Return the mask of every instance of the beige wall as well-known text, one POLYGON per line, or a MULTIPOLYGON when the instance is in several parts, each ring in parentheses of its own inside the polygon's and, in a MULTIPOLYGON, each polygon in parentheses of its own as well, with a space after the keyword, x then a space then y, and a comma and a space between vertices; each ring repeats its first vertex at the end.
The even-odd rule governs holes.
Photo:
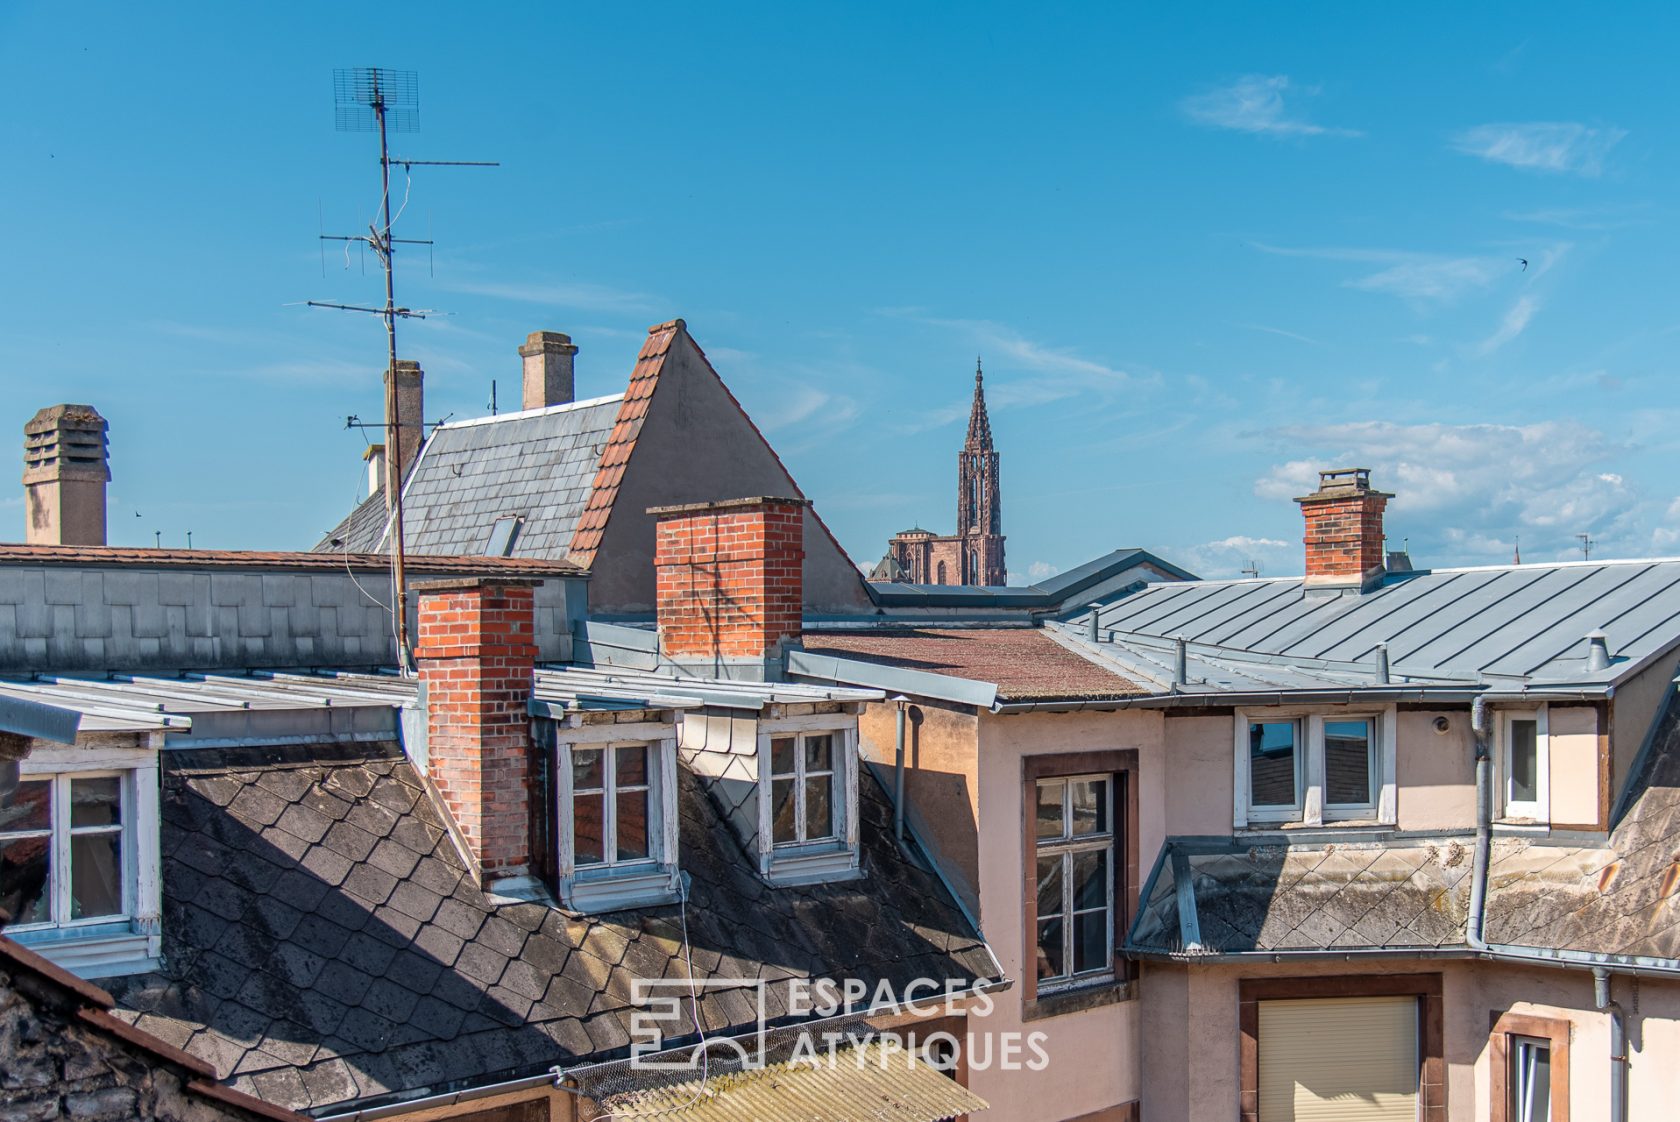
POLYGON ((1398 713, 1396 775, 1398 827, 1407 830, 1467 829, 1475 826, 1475 797, 1474 742, 1468 708, 1434 711, 1403 711, 1398 713), (1445 733, 1437 732, 1433 724, 1439 716, 1446 718, 1449 727, 1445 733))
MULTIPOLYGON (((980 917, 977 826, 980 819, 977 753, 977 719, 971 709, 919 701, 907 707, 905 727, 907 823, 915 834, 928 846, 970 913, 980 917)), ((859 748, 861 756, 877 766, 877 773, 891 790, 896 752, 896 707, 890 704, 867 705, 859 719, 859 748)))
POLYGON ((1590 828, 1598 824, 1600 791, 1597 711, 1592 706, 1548 706, 1548 744, 1550 801, 1549 821, 1555 824, 1590 828))
POLYGON ((1612 808, 1625 787, 1636 756, 1641 748, 1680 667, 1673 655, 1659 660, 1618 688, 1611 705, 1611 726, 1613 759, 1612 808))
POLYGON ((1157 713, 1134 711, 1117 713, 982 715, 979 719, 979 872, 983 930, 1016 988, 997 997, 992 1013, 970 1020, 970 1057, 985 1046, 977 1037, 988 1034, 1040 1032, 1050 1062, 1043 1072, 969 1069, 969 1087, 992 1104, 985 1122, 1059 1122, 1137 1099, 1142 1083, 1138 1050, 1140 1003, 1135 999, 1054 1017, 1024 1021, 1020 982, 1028 961, 1022 897, 1026 875, 1021 760, 1028 755, 1135 748, 1139 753, 1139 821, 1140 876, 1144 875, 1164 840, 1165 806, 1157 794, 1164 785, 1162 720, 1157 713))
MULTIPOLYGON (((684 331, 677 333, 665 362, 603 538, 597 564, 588 591, 593 610, 609 612, 648 612, 654 608, 654 521, 646 513, 648 507, 756 496, 798 496, 798 487, 684 331)), ((806 510, 804 531, 804 595, 807 606, 819 610, 864 610, 872 607, 858 570, 826 533, 810 509, 806 510)))
MULTIPOLYGON (((1161 770, 1162 788, 1152 788, 1145 784, 1144 791, 1165 790, 1165 834, 1225 836, 1233 832, 1233 715, 1229 713, 1216 716, 1171 716, 1164 719, 1165 757, 1172 765, 1161 770)), ((1143 862, 1146 871, 1159 851, 1145 846, 1143 862)))

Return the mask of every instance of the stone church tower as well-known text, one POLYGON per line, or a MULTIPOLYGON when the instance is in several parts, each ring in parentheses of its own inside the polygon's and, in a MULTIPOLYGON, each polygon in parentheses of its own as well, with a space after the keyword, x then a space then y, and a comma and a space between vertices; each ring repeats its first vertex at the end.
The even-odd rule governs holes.
POLYGON ((994 448, 984 394, 982 369, 977 359, 973 402, 966 438, 959 456, 957 519, 955 535, 939 536, 919 528, 904 531, 890 539, 888 552, 870 575, 871 580, 921 584, 1002 586, 1007 580, 1001 517, 1000 454, 994 448))

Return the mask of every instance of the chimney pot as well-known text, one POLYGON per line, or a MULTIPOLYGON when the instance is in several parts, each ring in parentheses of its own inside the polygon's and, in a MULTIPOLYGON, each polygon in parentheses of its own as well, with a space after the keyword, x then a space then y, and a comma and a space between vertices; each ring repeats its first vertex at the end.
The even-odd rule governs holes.
POLYGON ((370 497, 380 492, 385 483, 386 463, 386 447, 382 442, 368 445, 363 457, 368 466, 368 493, 370 497))
POLYGON ((1393 495, 1371 489, 1369 468, 1346 468, 1321 471, 1318 491, 1295 499, 1301 506, 1305 522, 1306 571, 1304 580, 1305 588, 1349 588, 1366 591, 1381 583, 1385 568, 1383 515, 1387 502, 1393 495))
POLYGON ((522 408, 529 410, 571 403, 575 398, 574 375, 574 359, 578 349, 569 336, 560 332, 538 331, 530 334, 518 351, 523 360, 522 408))
POLYGON ((31 544, 106 545, 106 485, 109 481, 107 422, 91 405, 62 404, 40 410, 25 426, 24 473, 26 508, 26 541, 31 544))
POLYGON ((1595 630, 1587 635, 1588 647, 1588 658, 1587 663, 1589 672, 1596 672, 1606 670, 1610 665, 1611 659, 1608 647, 1607 637, 1604 632, 1595 630))

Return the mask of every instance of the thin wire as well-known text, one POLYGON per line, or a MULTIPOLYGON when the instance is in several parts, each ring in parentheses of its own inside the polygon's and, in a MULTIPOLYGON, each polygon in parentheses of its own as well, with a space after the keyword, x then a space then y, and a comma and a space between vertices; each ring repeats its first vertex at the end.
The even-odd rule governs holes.
MULTIPOLYGON (((693 1096, 685 1102, 650 1112, 640 1112, 635 1116, 644 1118, 661 1116, 686 1110, 706 1095, 709 1078, 709 1066, 710 1050, 706 1047, 708 1039, 701 1025, 698 1007, 698 994, 693 968, 691 947, 686 916, 688 879, 683 875, 680 881, 682 891, 679 899, 681 926, 691 1000, 691 1020, 699 1041, 696 1047, 701 1049, 702 1069, 700 1083, 693 1096)), ((616 1111, 609 1111, 592 1117, 586 1122, 601 1122, 605 1119, 620 1117, 616 1111)))
MULTIPOLYGON (((347 573, 352 583, 363 596, 391 616, 393 643, 397 643, 395 612, 391 606, 369 593, 356 578, 349 562, 350 542, 347 534, 341 554, 347 573)), ((358 497, 353 504, 352 511, 359 507, 363 500, 358 497)), ((395 604, 394 587, 394 571, 392 581, 393 586, 391 604, 395 604)), ((364 442, 370 446, 372 442, 367 440, 364 433, 364 442)), ((360 483, 356 489, 359 496, 360 483)), ((399 664, 401 659, 399 650, 399 664)))

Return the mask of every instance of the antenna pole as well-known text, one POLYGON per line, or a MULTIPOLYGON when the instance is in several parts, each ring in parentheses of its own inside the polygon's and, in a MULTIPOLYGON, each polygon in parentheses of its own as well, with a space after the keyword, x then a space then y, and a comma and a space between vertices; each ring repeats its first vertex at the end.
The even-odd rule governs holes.
POLYGON ((385 416, 390 462, 396 470, 387 474, 387 485, 391 492, 393 515, 392 553, 395 619, 399 661, 405 670, 413 665, 407 617, 407 591, 405 565, 405 537, 402 478, 402 431, 398 413, 396 321, 397 311, 394 299, 394 272, 390 194, 390 168, 385 101, 377 69, 373 75, 372 107, 378 122, 382 187, 382 221, 376 244, 384 266, 386 303, 383 310, 388 342, 388 365, 385 388, 385 416))

